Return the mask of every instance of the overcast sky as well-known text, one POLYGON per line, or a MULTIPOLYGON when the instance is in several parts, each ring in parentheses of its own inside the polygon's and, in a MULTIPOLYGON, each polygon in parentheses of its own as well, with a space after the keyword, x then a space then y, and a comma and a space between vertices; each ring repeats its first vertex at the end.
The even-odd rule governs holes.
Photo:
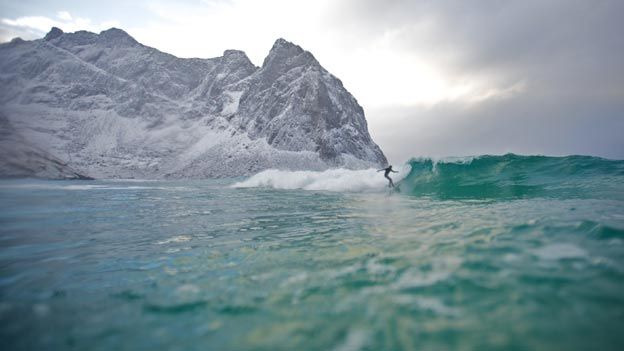
POLYGON ((470 1, 420 0, 230 0, 128 1, 110 0, 91 3, 83 0, 35 1, 0 1, 0 42, 19 36, 26 39, 40 38, 54 25, 68 32, 84 29, 96 32, 113 27, 122 28, 142 43, 181 57, 219 57, 225 49, 242 49, 259 66, 276 38, 282 37, 312 52, 324 67, 339 78, 365 109, 371 134, 392 162, 399 163, 413 156, 453 156, 507 153, 560 155, 587 154, 624 160, 624 0, 520 0, 514 1, 492 0, 470 1))

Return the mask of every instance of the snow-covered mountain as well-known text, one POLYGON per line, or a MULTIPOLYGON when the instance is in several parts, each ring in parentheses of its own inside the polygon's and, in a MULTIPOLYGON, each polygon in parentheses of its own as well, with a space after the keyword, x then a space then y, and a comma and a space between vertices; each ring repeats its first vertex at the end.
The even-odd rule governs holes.
POLYGON ((20 175, 29 175, 26 165, 41 164, 42 160, 54 160, 53 172, 31 172, 31 176, 58 178, 85 176, 100 178, 191 178, 247 175, 268 168, 299 170, 320 170, 335 167, 362 168, 386 164, 386 157, 370 137, 363 110, 338 79, 325 70, 311 53, 281 38, 276 41, 261 67, 255 67, 242 51, 228 50, 220 57, 209 59, 182 59, 140 44, 124 31, 113 28, 97 34, 83 31, 68 34, 55 27, 42 39, 29 41, 18 39, 0 45, 0 137, 0 176, 13 176, 15 167, 22 170, 20 175), (27 154, 26 149, 39 151, 27 154))

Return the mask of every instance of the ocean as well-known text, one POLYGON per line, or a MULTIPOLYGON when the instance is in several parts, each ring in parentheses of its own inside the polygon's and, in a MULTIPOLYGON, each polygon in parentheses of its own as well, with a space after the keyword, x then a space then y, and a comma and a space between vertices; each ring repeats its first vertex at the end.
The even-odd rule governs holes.
POLYGON ((382 173, 375 170, 310 172, 265 171, 250 178, 182 181, 116 180, 74 181, 0 180, 0 349, 5 350, 562 350, 623 350, 624 342, 624 162, 581 156, 559 157, 506 155, 438 160, 414 159, 404 165, 395 165, 397 190, 389 189, 382 173))

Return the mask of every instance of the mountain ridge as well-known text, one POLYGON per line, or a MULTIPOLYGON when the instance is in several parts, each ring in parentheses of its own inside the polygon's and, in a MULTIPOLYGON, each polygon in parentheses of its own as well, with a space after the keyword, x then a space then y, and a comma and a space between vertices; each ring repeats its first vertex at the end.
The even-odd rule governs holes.
POLYGON ((282 38, 276 40, 260 68, 255 66, 242 50, 225 50, 223 56, 212 58, 179 58, 142 44, 121 29, 111 28, 98 34, 84 31, 65 33, 56 27, 43 38, 32 41, 16 40, 0 45, 0 82, 7 88, 0 90, 0 111, 13 127, 12 131, 70 166, 81 175, 98 178, 191 178, 247 175, 268 168, 321 170, 334 167, 363 168, 386 164, 385 156, 369 135, 363 109, 337 78, 326 71, 311 53, 282 38))

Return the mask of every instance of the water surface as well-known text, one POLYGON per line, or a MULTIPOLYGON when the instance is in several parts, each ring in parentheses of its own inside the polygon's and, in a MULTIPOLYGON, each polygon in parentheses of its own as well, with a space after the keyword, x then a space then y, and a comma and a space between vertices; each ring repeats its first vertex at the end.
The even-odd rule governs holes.
POLYGON ((624 348, 624 175, 621 161, 583 166, 587 159, 568 159, 524 160, 510 156, 489 162, 476 160, 436 164, 426 160, 415 160, 399 192, 305 190, 303 185, 280 190, 276 178, 266 187, 232 188, 239 180, 166 181, 57 181, 13 180, 0 182, 0 347, 4 350, 508 350, 620 350, 624 348))

